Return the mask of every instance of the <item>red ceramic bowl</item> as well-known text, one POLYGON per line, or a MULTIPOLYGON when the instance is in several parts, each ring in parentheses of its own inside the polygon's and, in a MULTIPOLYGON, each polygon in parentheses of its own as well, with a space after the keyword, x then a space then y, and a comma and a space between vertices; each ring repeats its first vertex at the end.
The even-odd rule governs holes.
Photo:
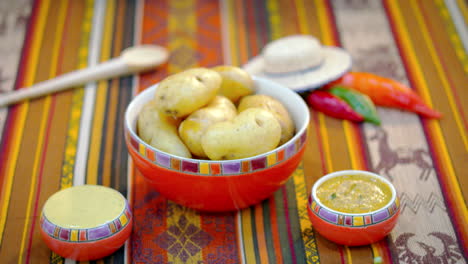
POLYGON ((384 238, 395 226, 400 211, 398 198, 394 186, 386 179, 376 174, 367 171, 351 170, 345 170, 328 174, 320 178, 314 185, 311 192, 308 203, 308 213, 314 228, 316 230, 327 239, 339 244, 351 246, 357 246, 370 244, 378 241, 384 238), (356 214, 339 212, 329 208, 319 201, 316 195, 317 188, 323 183, 331 178, 346 175, 354 175, 361 174, 371 177, 376 177, 384 183, 389 186, 392 193, 392 198, 386 205, 372 212, 356 214))
POLYGON ((51 250, 63 257, 81 261, 95 260, 100 259, 111 254, 117 250, 123 245, 130 235, 132 230, 132 216, 126 199, 117 191, 107 187, 94 185, 83 185, 69 188, 60 191, 51 196, 46 202, 42 211, 40 220, 41 234, 44 241, 51 250))
POLYGON ((268 197, 288 180, 300 162, 306 145, 307 131, 309 120, 309 110, 302 98, 293 91, 279 84, 260 78, 254 78, 257 89, 256 93, 269 95, 281 101, 288 110, 296 125, 296 134, 292 139, 272 151, 259 155, 242 159, 223 161, 215 161, 184 158, 166 153, 148 145, 139 138, 135 130, 138 114, 145 103, 152 99, 157 85, 150 87, 135 97, 128 107, 125 116, 125 136, 128 150, 133 160, 135 165, 152 187, 167 198, 187 207, 205 211, 226 211, 244 208, 257 203, 268 197))

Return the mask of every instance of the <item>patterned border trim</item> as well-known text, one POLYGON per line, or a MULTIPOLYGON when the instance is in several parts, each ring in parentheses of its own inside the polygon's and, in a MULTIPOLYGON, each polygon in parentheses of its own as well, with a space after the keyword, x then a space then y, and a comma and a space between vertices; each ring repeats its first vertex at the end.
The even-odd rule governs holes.
POLYGON ((320 218, 330 223, 347 227, 353 227, 360 228, 377 224, 385 221, 390 218, 398 212, 400 206, 399 204, 399 200, 395 198, 395 202, 385 209, 376 212, 371 214, 365 214, 354 216, 346 215, 333 212, 321 206, 310 196, 308 202, 308 206, 311 211, 320 218))
POLYGON ((273 153, 250 160, 237 161, 210 162, 203 162, 203 160, 187 160, 175 158, 169 155, 154 149, 145 144, 141 143, 141 140, 133 137, 132 136, 128 129, 126 129, 125 134, 126 140, 133 149, 144 157, 150 162, 167 169, 189 173, 207 175, 217 175, 230 174, 228 175, 247 173, 256 171, 266 169, 284 161, 298 152, 306 142, 308 130, 305 130, 296 140, 289 143, 273 153))
POLYGON ((128 204, 127 202, 125 209, 118 218, 113 221, 107 223, 98 227, 86 229, 76 229, 64 228, 56 225, 49 221, 44 214, 41 215, 40 224, 42 229, 50 236, 56 239, 63 241, 76 243, 80 243, 91 242, 101 240, 111 236, 125 228, 129 223, 132 217, 128 204))

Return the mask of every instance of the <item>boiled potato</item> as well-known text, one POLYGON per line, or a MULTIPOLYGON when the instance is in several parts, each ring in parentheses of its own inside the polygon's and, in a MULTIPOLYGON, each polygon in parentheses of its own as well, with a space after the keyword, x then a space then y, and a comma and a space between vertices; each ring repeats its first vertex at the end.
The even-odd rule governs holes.
POLYGON ((232 66, 218 66, 211 69, 218 72, 222 76, 222 80, 221 87, 219 93, 220 94, 229 98, 232 102, 237 103, 241 97, 248 95, 253 94, 255 90, 254 87, 254 82, 249 73, 238 67, 232 66))
POLYGON ((227 160, 244 158, 267 152, 274 149, 279 143, 281 135, 281 128, 278 121, 269 111, 259 108, 251 108, 242 112, 232 120, 217 123, 210 126, 202 137, 202 143, 203 149, 208 157, 212 160, 227 160))
POLYGON ((240 113, 245 110, 254 107, 259 107, 267 110, 271 112, 276 117, 279 122, 281 126, 281 139, 279 144, 281 145, 285 143, 294 136, 295 132, 295 125, 289 113, 282 103, 276 99, 270 96, 266 95, 257 94, 248 96, 242 98, 238 106, 238 112, 240 113))
POLYGON ((137 123, 137 128, 140 138, 148 144, 162 151, 182 157, 190 158, 191 154, 187 147, 183 143, 179 137, 177 131, 177 126, 179 125, 180 121, 159 111, 158 110, 154 101, 149 102, 142 109, 139 115, 137 123))
POLYGON ((197 110, 188 116, 179 126, 179 135, 185 144, 194 155, 203 158, 207 157, 201 145, 201 138, 207 128, 214 123, 231 120, 237 115, 237 110, 234 104, 227 98, 223 96, 217 96, 206 106, 197 110))
POLYGON ((164 113, 176 117, 184 117, 209 103, 217 94, 220 88, 222 79, 219 73, 213 70, 202 68, 193 68, 170 76, 162 81, 156 90, 154 97, 158 109, 164 113))

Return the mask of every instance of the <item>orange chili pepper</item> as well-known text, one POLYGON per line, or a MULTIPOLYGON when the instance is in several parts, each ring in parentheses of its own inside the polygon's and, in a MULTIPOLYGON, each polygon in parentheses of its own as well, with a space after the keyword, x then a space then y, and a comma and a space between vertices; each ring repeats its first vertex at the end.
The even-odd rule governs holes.
POLYGON ((361 72, 349 72, 342 76, 341 78, 326 85, 327 88, 337 85, 341 85, 356 90, 369 96, 373 102, 377 105, 389 107, 393 107, 417 113, 428 118, 439 118, 443 115, 441 113, 429 107, 412 89, 401 83, 391 79, 382 77, 374 74, 361 72))

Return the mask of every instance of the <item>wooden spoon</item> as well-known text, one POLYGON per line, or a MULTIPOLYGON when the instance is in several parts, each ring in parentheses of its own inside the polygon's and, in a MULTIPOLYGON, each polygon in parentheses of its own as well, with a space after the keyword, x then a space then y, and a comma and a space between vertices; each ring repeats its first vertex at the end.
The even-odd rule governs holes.
POLYGON ((166 62, 169 56, 168 52, 165 48, 155 45, 142 45, 125 49, 120 56, 95 66, 71 72, 43 82, 38 83, 28 88, 24 88, 4 94, 0 94, 0 108, 23 100, 35 98, 48 94, 57 92, 97 80, 106 79, 146 71, 151 69, 166 62))

